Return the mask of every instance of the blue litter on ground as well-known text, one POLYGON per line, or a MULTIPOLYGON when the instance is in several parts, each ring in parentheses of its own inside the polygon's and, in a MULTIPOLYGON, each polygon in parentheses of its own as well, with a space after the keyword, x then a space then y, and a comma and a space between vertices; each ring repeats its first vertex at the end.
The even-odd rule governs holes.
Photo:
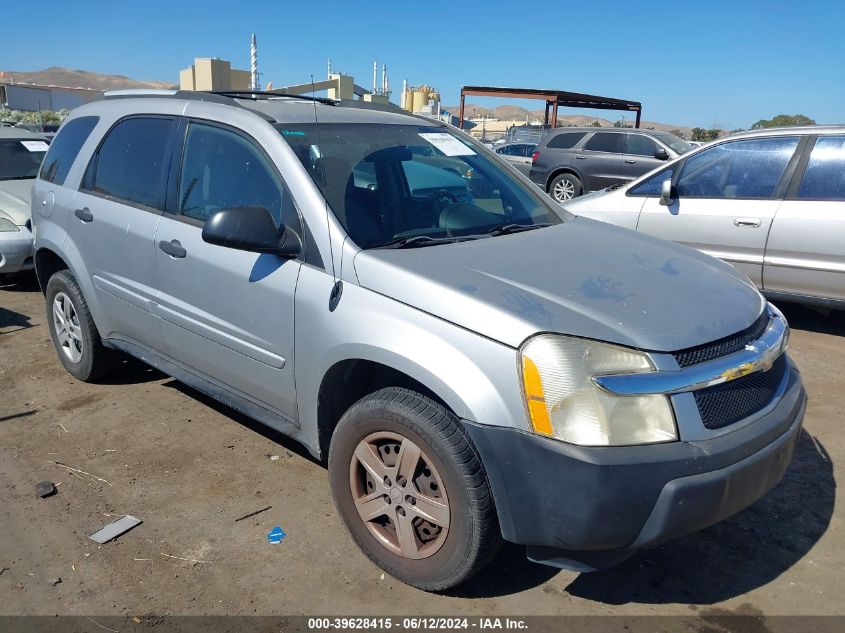
POLYGON ((267 534, 267 539, 270 544, 279 544, 285 538, 286 534, 280 526, 276 526, 267 534))

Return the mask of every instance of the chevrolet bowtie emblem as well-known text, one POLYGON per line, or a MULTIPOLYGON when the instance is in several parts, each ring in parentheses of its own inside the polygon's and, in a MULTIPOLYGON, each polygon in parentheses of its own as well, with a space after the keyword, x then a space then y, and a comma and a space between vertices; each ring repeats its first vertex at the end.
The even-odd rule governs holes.
POLYGON ((746 345, 744 350, 760 355, 755 360, 744 363, 736 367, 727 370, 722 373, 721 377, 725 382, 737 379, 758 371, 768 371, 772 367, 777 355, 774 349, 766 345, 760 341, 755 341, 755 343, 746 345))

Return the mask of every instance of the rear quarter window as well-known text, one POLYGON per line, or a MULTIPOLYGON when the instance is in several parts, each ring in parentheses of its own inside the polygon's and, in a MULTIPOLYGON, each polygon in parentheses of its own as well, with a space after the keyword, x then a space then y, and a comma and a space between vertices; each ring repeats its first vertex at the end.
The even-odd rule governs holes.
POLYGON ((68 121, 60 130, 51 144, 43 163, 40 174, 40 179, 59 185, 63 185, 68 173, 82 146, 98 122, 99 117, 87 116, 68 121))
POLYGON ((563 133, 555 135, 548 141, 547 146, 548 148, 557 149, 569 149, 575 146, 587 133, 563 133))
POLYGON ((804 200, 828 200, 841 201, 845 200, 845 135, 818 138, 810 155, 808 163, 799 188, 797 198, 804 200))

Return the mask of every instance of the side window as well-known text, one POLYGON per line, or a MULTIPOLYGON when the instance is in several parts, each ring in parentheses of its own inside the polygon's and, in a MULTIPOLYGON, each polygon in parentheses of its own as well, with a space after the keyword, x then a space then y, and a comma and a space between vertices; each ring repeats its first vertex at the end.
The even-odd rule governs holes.
POLYGON ((621 133, 597 132, 587 142, 584 149, 592 151, 612 153, 623 153, 625 135, 621 133))
POLYGON ((662 183, 666 180, 670 180, 673 176, 673 169, 669 168, 658 173, 629 190, 627 195, 632 196, 660 196, 662 187, 662 183))
POLYGON ((582 132, 580 133, 563 133, 555 135, 548 141, 547 146, 548 148, 557 149, 569 149, 573 147, 584 137, 586 133, 582 132))
POLYGON ((797 195, 798 199, 817 200, 845 200, 845 136, 830 136, 818 138, 812 151, 797 195))
POLYGON ((124 120, 115 125, 105 138, 94 159, 92 176, 89 185, 92 191, 106 196, 157 209, 163 197, 165 167, 168 160, 168 145, 175 120, 167 118, 139 117, 124 120))
POLYGON ((259 206, 268 209, 278 225, 282 223, 299 232, 300 228, 299 218, 291 197, 275 176, 267 158, 251 141, 237 133, 219 127, 192 122, 188 128, 179 183, 177 210, 180 215, 204 221, 214 212, 220 209, 248 206, 259 206))
POLYGON ((678 197, 766 199, 773 195, 786 167, 798 144, 800 138, 794 137, 775 137, 743 140, 723 143, 692 156, 686 161, 676 185, 678 197))
POLYGON ((656 151, 659 147, 655 140, 647 136, 640 134, 630 134, 627 135, 627 147, 626 154, 653 157, 656 151))
POLYGON ((42 165, 40 175, 41 179, 62 186, 79 151, 98 121, 100 117, 89 116, 71 120, 61 129, 53 141, 42 165))

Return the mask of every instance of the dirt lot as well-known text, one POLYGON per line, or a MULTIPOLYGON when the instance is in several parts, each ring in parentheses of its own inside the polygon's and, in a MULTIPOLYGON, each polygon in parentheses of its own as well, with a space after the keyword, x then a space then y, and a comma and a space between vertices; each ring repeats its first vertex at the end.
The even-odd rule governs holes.
POLYGON ((42 297, 33 280, 23 279, 0 288, 0 614, 96 614, 100 615, 181 614, 588 614, 706 614, 710 613, 845 614, 841 583, 845 560, 845 512, 835 486, 845 463, 843 370, 845 366, 845 312, 825 316, 800 307, 782 305, 793 327, 791 352, 801 368, 811 398, 797 455, 784 481, 761 502, 720 525, 638 555, 615 569, 586 576, 527 563, 518 547, 510 547, 479 577, 450 596, 428 595, 382 575, 351 543, 333 509, 325 469, 290 441, 132 360, 110 384, 88 385, 74 381, 58 364, 46 327, 42 297), (143 525, 101 547, 86 536, 123 513, 143 518, 143 525), (46 479, 59 483, 57 495, 42 500, 34 497, 34 483, 46 479), (281 545, 269 545, 265 535, 277 524, 288 534, 281 545), (235 523, 237 517, 271 504, 272 510, 235 523), (71 472, 51 462, 60 462, 91 475, 71 472))

